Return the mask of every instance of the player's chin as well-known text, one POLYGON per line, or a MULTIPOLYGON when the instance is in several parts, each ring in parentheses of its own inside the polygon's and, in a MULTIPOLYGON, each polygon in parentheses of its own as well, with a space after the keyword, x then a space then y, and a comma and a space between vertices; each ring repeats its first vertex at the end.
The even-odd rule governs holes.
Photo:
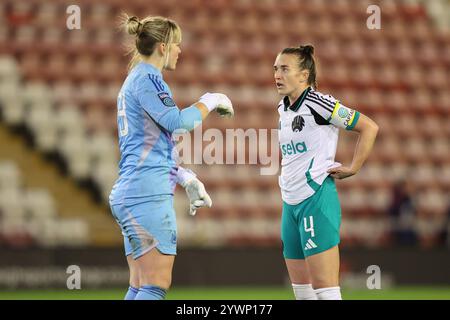
POLYGON ((279 87, 276 88, 279 95, 286 95, 285 89, 284 91, 282 88, 277 88, 279 87))
POLYGON ((170 71, 174 71, 176 68, 176 63, 172 64, 166 67, 166 70, 170 71))

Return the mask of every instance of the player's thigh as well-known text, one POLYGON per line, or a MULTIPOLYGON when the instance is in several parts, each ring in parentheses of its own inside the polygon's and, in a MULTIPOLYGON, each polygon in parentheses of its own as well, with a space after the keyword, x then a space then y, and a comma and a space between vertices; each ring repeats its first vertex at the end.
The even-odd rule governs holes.
POLYGON ((176 217, 173 205, 173 197, 168 197, 159 200, 155 200, 132 204, 128 203, 123 205, 123 210, 119 211, 124 214, 121 220, 122 228, 130 244, 132 257, 136 260, 156 247, 162 253, 168 255, 176 255, 177 235, 176 217))
POLYGON ((176 254, 177 236, 175 212, 173 208, 173 198, 168 198, 157 201, 152 201, 137 205, 127 207, 134 218, 133 226, 134 232, 134 244, 133 257, 138 265, 139 277, 140 286, 149 285, 155 285, 167 289, 170 287, 174 260, 176 254))
POLYGON ((309 284, 311 283, 311 279, 309 273, 308 267, 306 261, 303 259, 285 259, 285 261, 290 279, 292 284, 309 284))
POLYGON ((341 211, 340 204, 336 188, 332 178, 328 177, 312 197, 303 202, 298 214, 299 218, 299 230, 301 238, 304 255, 307 257, 321 253, 339 244, 340 240, 341 211))
POLYGON ((306 261, 308 266, 309 274, 311 278, 312 284, 314 289, 339 286, 339 269, 340 261, 339 252, 339 248, 337 245, 329 249, 320 253, 306 257, 306 261))
POLYGON ((287 204, 288 203, 283 202, 282 214, 281 225, 281 238, 284 258, 289 260, 293 259, 296 260, 300 259, 304 259, 304 256, 302 248, 300 235, 296 217, 295 216, 295 210, 296 206, 287 204))
POLYGON ((139 279, 137 265, 135 261, 132 256, 133 250, 129 239, 125 231, 124 224, 121 220, 125 214, 125 207, 122 205, 114 205, 110 204, 111 211, 114 218, 120 227, 124 240, 124 250, 127 261, 129 267, 130 275, 130 285, 136 288, 140 287, 139 286, 139 279))
POLYGON ((139 273, 139 281, 141 286, 150 285, 155 285, 165 289, 167 289, 170 287, 172 278, 172 272, 175 256, 176 255, 169 255, 161 253, 157 248, 154 248, 134 261, 136 261, 139 273))
POLYGON ((339 254, 338 245, 340 241, 341 209, 334 181, 331 177, 327 177, 324 181, 319 190, 306 202, 302 210, 300 229, 302 245, 308 266, 309 272, 314 288, 334 286, 338 286, 339 264, 339 254))

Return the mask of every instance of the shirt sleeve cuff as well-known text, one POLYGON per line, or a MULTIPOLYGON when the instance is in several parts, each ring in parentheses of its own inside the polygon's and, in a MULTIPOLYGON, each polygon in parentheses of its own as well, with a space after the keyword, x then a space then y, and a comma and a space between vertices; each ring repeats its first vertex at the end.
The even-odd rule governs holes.
POLYGON ((189 180, 196 178, 196 174, 192 171, 189 169, 184 168, 182 167, 178 167, 177 178, 177 183, 181 185, 184 189, 189 180))

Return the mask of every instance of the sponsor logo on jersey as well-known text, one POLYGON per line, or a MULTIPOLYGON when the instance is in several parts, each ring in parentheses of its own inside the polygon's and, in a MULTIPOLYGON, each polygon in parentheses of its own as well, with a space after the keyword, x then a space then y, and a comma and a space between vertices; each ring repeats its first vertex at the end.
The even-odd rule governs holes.
POLYGON ((306 142, 299 142, 294 144, 294 143, 291 139, 290 143, 283 144, 281 145, 281 149, 283 156, 288 155, 299 154, 303 153, 307 151, 307 147, 305 143, 306 142))
POLYGON ((301 115, 299 115, 295 117, 292 122, 292 131, 295 132, 300 132, 303 128, 305 124, 305 121, 301 115))

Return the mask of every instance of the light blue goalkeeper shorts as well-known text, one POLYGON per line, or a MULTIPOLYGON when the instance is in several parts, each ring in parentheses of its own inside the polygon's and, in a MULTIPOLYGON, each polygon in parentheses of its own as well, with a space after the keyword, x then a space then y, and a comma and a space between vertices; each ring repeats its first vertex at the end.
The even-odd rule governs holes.
POLYGON ((177 236, 176 215, 173 206, 173 196, 168 196, 159 200, 155 200, 132 204, 128 203, 110 205, 113 216, 121 228, 124 238, 125 256, 132 254, 133 259, 137 259, 154 248, 157 248, 161 253, 169 255, 176 255, 177 236))

